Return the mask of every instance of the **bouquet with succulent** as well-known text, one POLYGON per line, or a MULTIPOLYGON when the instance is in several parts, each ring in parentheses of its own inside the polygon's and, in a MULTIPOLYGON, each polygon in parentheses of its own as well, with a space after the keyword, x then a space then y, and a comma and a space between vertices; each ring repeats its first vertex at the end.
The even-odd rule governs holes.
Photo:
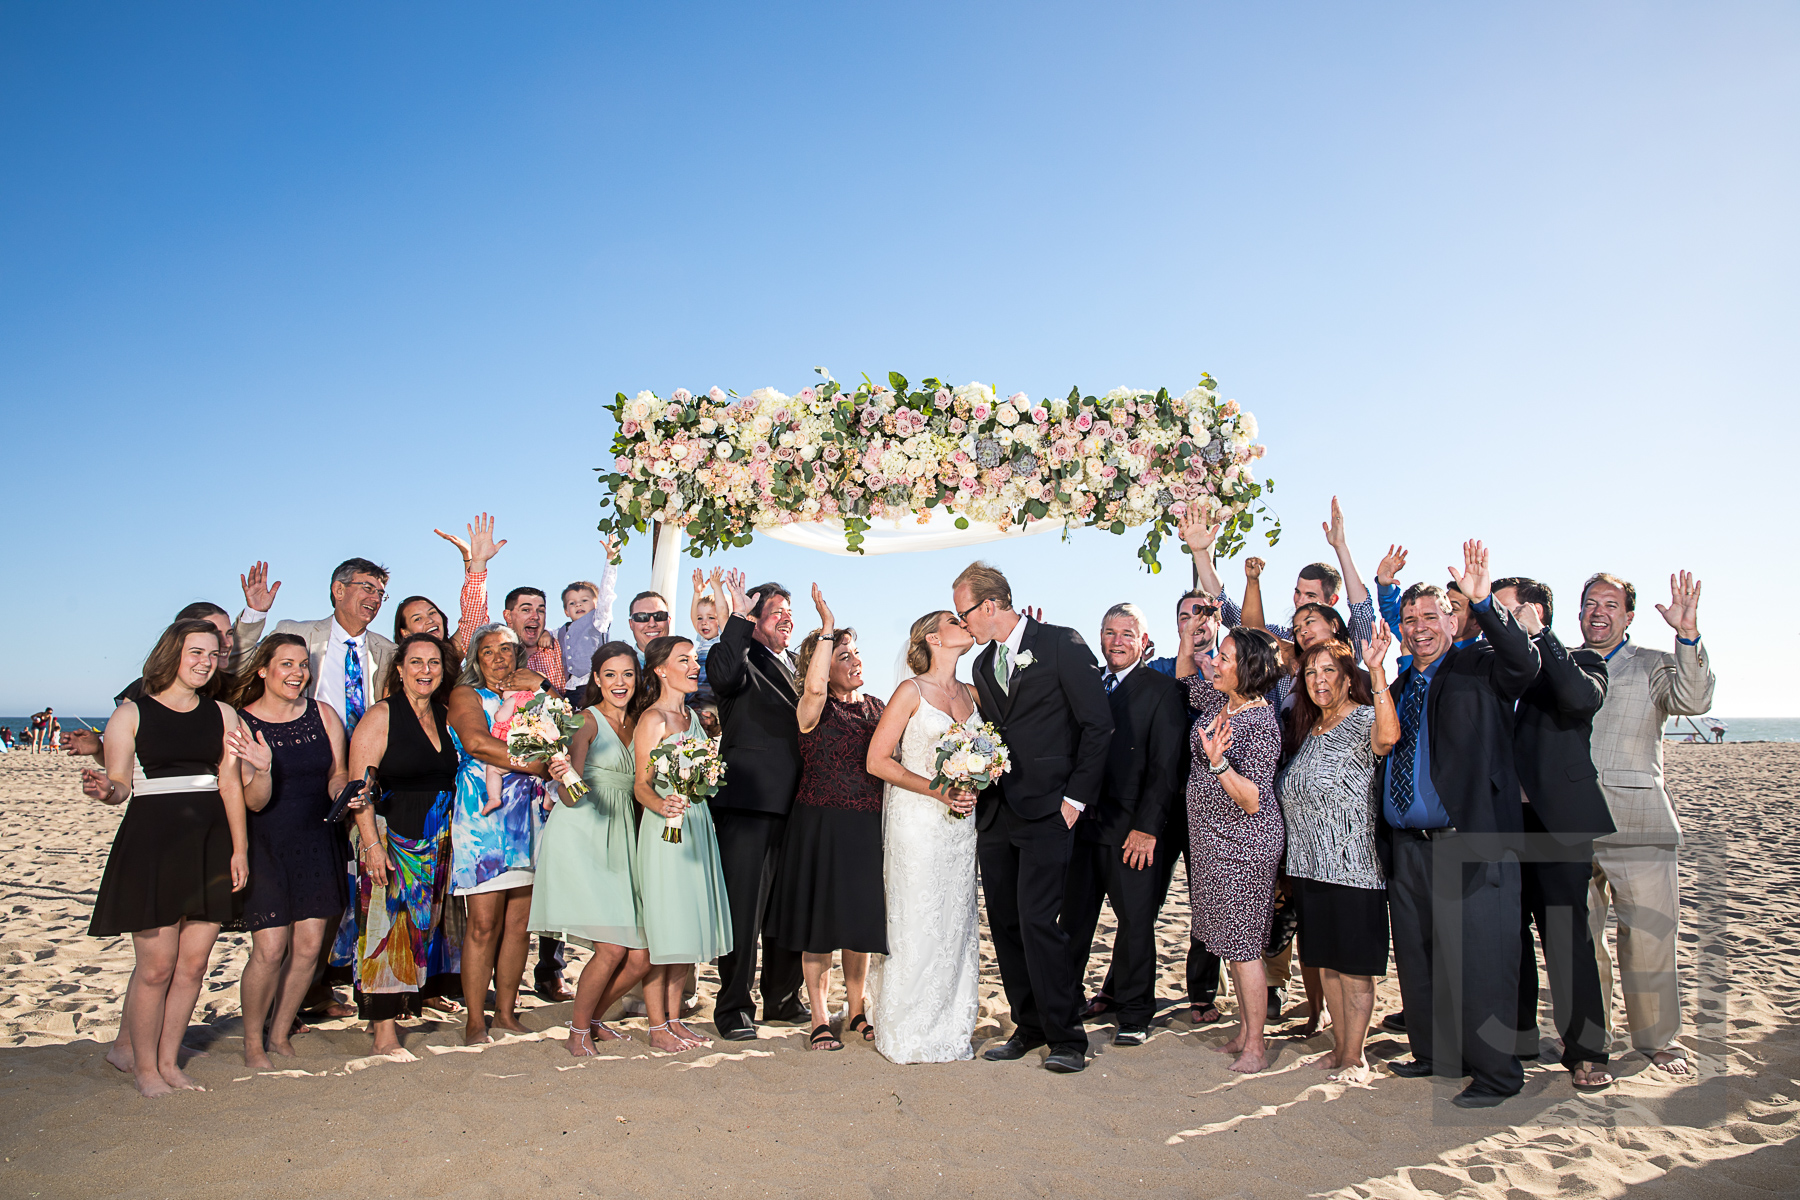
MULTIPOLYGON (((503 738, 510 756, 521 761, 530 762, 548 761, 556 755, 566 753, 571 738, 584 725, 585 715, 574 711, 565 699, 550 692, 539 692, 531 699, 517 706, 503 732, 496 726, 495 733, 503 738)), ((571 799, 580 799, 589 791, 578 774, 571 769, 558 779, 571 799)))
MULTIPOLYGON (((978 792, 998 782, 999 777, 1011 769, 1010 753, 992 722, 978 723, 973 715, 968 719, 951 726, 935 743, 935 770, 931 782, 933 787, 965 787, 978 792)), ((949 808, 948 814, 955 819, 964 819, 966 815, 949 808)))

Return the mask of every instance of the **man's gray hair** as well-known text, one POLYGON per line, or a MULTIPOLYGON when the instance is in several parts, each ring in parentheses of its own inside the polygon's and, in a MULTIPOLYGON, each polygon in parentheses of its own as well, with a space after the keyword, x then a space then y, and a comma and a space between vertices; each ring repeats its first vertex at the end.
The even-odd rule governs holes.
POLYGON ((524 653, 524 649, 516 632, 503 622, 491 622, 477 628, 469 639, 468 649, 458 681, 459 685, 480 688, 485 686, 479 667, 479 653, 483 640, 488 636, 497 634, 518 648, 516 655, 524 653))
POLYGON ((356 557, 344 561, 334 569, 330 581, 332 585, 340 584, 349 585, 357 574, 373 575, 381 580, 384 588, 389 578, 389 572, 385 567, 364 558, 356 557))
POLYGON ((1132 602, 1123 602, 1111 606, 1105 613, 1103 617, 1103 624, 1115 616, 1122 616, 1129 617, 1137 623, 1141 632, 1148 632, 1148 621, 1142 610, 1132 602))

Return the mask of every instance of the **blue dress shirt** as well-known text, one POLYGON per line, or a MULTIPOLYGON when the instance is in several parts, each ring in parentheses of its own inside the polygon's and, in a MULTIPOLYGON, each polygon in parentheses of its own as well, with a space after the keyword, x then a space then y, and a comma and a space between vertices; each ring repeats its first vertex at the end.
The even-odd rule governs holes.
MULTIPOLYGON (((1383 806, 1385 818, 1390 825, 1397 828, 1432 829, 1448 827, 1451 823, 1448 813, 1433 785, 1430 768, 1429 688, 1437 670, 1446 659, 1446 654, 1422 670, 1426 682, 1427 702, 1421 711, 1413 762, 1414 800, 1408 812, 1402 817, 1393 800, 1393 777, 1396 764, 1391 759, 1384 780, 1383 806)), ((1404 688, 1398 703, 1404 705, 1404 688)))

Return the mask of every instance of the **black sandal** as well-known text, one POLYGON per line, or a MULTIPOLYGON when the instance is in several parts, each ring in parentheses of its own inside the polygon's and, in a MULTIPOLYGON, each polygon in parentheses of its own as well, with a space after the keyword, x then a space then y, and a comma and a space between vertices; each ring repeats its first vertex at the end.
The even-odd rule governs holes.
POLYGON ((832 1033, 829 1024, 822 1024, 814 1028, 809 1041, 809 1049, 823 1049, 829 1051, 841 1050, 844 1046, 832 1033))
POLYGON ((859 1013, 848 1023, 847 1030, 853 1032, 860 1030, 864 1041, 873 1041, 875 1037, 875 1029, 868 1021, 865 1014, 859 1013))

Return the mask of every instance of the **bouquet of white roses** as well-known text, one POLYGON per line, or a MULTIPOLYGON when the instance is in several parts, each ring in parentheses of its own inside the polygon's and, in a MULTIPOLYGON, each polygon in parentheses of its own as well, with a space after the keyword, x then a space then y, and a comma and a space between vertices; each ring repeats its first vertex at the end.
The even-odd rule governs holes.
MULTIPOLYGON (((684 733, 659 744, 650 752, 651 776, 656 788, 683 796, 689 803, 700 803, 718 793, 725 778, 726 765, 720 753, 719 740, 699 733, 684 733)), ((682 813, 665 819, 664 840, 678 845, 681 841, 682 813)))
MULTIPOLYGON (((515 710, 505 731, 495 730, 505 739, 509 756, 525 762, 541 762, 566 752, 571 738, 584 725, 585 715, 574 711, 565 699, 550 692, 540 692, 515 710)), ((576 772, 570 770, 559 779, 571 799, 580 799, 589 791, 576 772)))
MULTIPOLYGON (((935 742, 935 772, 931 782, 933 787, 965 787, 978 792, 998 782, 999 777, 1011 769, 1010 753, 992 722, 979 724, 973 715, 967 720, 953 725, 935 742)), ((949 815, 957 820, 967 816, 950 808, 949 815)))

